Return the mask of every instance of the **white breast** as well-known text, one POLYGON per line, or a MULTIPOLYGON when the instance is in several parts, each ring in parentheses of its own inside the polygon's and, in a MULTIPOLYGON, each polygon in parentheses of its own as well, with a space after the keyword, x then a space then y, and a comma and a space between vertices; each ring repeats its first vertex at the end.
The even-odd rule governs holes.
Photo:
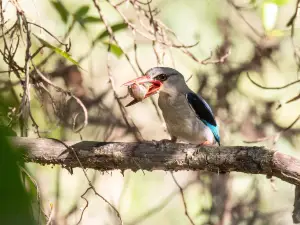
POLYGON ((179 94, 176 96, 173 95, 171 96, 165 93, 160 93, 158 102, 160 109, 161 109, 170 135, 174 136, 183 141, 194 144, 199 144, 205 141, 210 141, 208 142, 214 143, 214 136, 210 129, 206 126, 204 124, 201 120, 197 118, 195 113, 190 107, 184 94, 179 94))

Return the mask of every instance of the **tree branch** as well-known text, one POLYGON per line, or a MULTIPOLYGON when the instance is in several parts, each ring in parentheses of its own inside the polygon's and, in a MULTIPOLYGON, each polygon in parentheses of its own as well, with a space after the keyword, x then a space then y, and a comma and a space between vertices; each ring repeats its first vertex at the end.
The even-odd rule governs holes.
POLYGON ((203 170, 222 173, 234 171, 252 174, 265 174, 268 178, 274 176, 279 178, 291 184, 300 185, 300 160, 296 158, 282 153, 278 151, 272 151, 262 147, 231 146, 211 147, 207 146, 197 147, 195 145, 155 142, 128 143, 114 142, 96 142, 92 141, 62 142, 52 139, 35 139, 15 137, 11 139, 15 146, 20 147, 24 147, 28 149, 24 154, 25 161, 43 164, 59 164, 71 168, 80 166, 78 161, 70 149, 74 148, 83 167, 101 170, 107 170, 118 169, 122 170, 129 169, 135 171, 139 169, 148 170, 203 170), (69 149, 65 146, 69 146, 69 149))
POLYGON ((91 141, 63 142, 53 139, 35 139, 16 137, 11 138, 11 142, 17 147, 25 147, 24 158, 26 162, 33 162, 43 164, 58 164, 67 168, 80 167, 98 169, 96 170, 130 169, 134 171, 139 169, 148 170, 203 170, 221 173, 225 173, 233 171, 242 172, 252 174, 266 174, 268 179, 274 176, 292 184, 296 185, 293 219, 294 223, 300 223, 300 217, 299 195, 300 179, 300 160, 296 158, 282 153, 278 151, 269 150, 264 147, 250 146, 228 146, 214 147, 204 146, 198 147, 188 144, 179 144, 168 142, 147 142, 133 143, 111 142, 97 142, 91 141))

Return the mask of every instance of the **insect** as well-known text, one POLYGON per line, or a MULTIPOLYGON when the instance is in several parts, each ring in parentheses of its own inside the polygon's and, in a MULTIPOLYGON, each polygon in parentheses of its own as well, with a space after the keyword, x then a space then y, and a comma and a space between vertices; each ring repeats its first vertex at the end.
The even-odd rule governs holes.
POLYGON ((144 85, 145 84, 139 84, 135 83, 130 86, 128 86, 128 90, 131 96, 135 99, 139 101, 143 100, 145 97, 147 93, 149 88, 144 85))
POLYGON ((149 85, 147 88, 146 84, 141 84, 133 83, 132 85, 128 86, 128 90, 130 95, 134 98, 131 102, 126 105, 126 107, 134 104, 140 101, 141 101, 146 98, 146 94, 147 94, 149 90, 149 85))
POLYGON ((158 80, 154 80, 145 75, 145 76, 140 77, 132 81, 126 82, 124 85, 128 87, 129 94, 134 98, 131 102, 126 105, 126 107, 135 104, 152 95, 158 92, 162 83, 158 80))

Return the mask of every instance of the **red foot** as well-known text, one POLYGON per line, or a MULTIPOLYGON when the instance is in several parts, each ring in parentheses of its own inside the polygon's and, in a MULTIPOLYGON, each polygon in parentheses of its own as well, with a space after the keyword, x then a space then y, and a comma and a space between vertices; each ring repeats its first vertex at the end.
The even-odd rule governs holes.
POLYGON ((201 146, 201 145, 204 146, 202 145, 206 146, 213 145, 213 144, 206 140, 206 141, 203 142, 198 145, 201 146))

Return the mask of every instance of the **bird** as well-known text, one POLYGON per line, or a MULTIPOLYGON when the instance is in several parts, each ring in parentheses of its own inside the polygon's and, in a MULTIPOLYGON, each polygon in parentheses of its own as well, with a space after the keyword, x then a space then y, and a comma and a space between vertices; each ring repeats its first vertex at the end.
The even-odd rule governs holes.
POLYGON ((178 140, 192 144, 203 145, 214 145, 218 144, 220 147, 220 137, 219 128, 217 124, 212 110, 208 103, 199 95, 198 95, 191 90, 186 83, 183 75, 175 69, 168 67, 153 67, 147 71, 144 75, 133 80, 127 82, 123 85, 128 86, 135 84, 144 85, 142 84, 152 84, 148 89, 144 97, 144 99, 154 94, 159 93, 158 101, 158 105, 162 112, 163 117, 165 121, 167 129, 171 137, 170 141, 175 142, 178 140))

